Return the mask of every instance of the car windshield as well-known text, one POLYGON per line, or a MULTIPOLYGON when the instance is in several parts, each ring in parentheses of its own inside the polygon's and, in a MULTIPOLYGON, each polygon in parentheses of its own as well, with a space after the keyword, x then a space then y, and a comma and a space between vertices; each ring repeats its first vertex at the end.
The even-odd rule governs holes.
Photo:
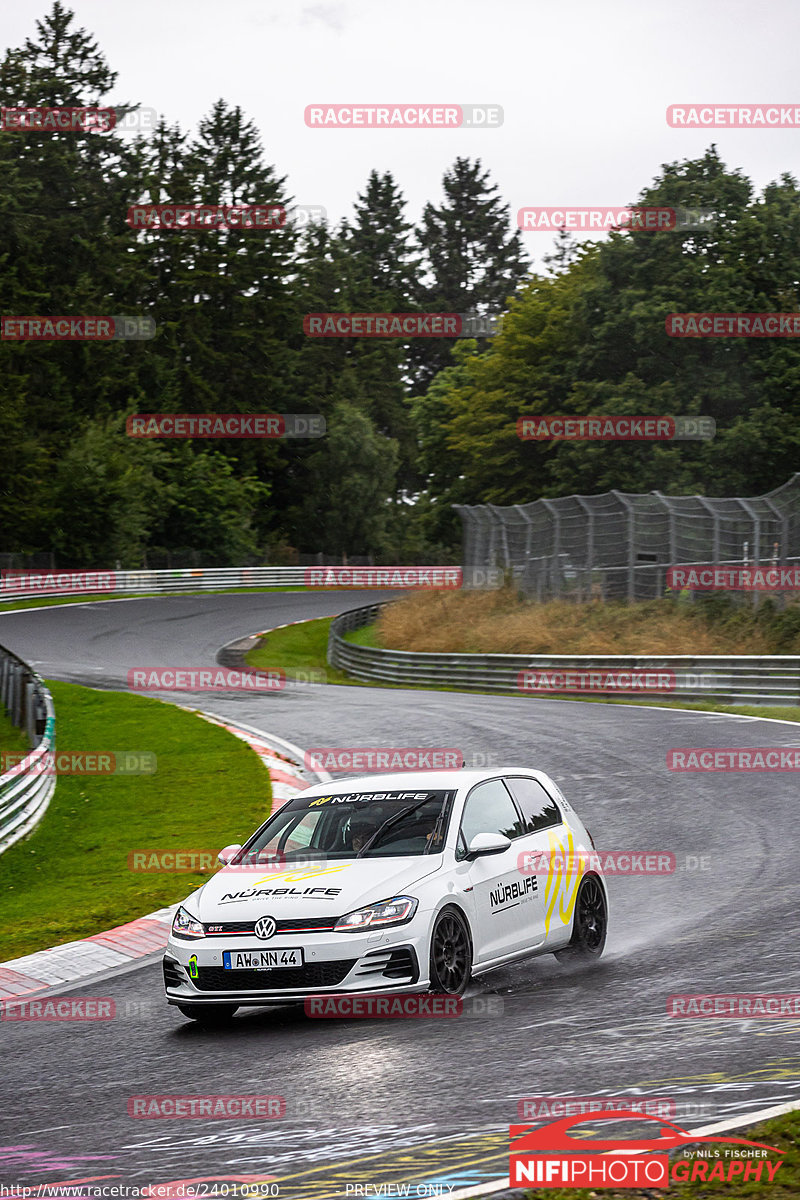
POLYGON ((244 848, 242 857, 258 855, 259 859, 272 856, 281 861, 291 862, 340 858, 413 856, 439 852, 443 849, 452 793, 443 790, 427 791, 399 791, 393 792, 360 792, 333 794, 319 797, 297 797, 282 808, 244 848))

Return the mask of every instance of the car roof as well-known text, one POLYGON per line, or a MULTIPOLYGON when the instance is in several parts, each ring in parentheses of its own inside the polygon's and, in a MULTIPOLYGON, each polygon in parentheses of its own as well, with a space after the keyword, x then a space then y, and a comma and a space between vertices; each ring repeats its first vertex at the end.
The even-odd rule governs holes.
POLYGON ((419 791, 467 789, 482 781, 510 775, 527 775, 534 778, 549 778, 545 773, 531 768, 512 765, 490 769, 463 769, 436 771, 416 771, 361 775, 336 779, 326 783, 314 784, 299 795, 337 795, 355 792, 408 791, 419 791))

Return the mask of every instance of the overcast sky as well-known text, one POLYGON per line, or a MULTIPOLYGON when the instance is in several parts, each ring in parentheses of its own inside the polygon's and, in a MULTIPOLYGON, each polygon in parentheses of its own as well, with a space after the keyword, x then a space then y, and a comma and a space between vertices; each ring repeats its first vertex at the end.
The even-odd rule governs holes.
MULTIPOLYGON (((391 170, 409 202, 408 215, 415 220, 426 200, 441 200, 441 177, 457 155, 482 158, 515 216, 520 206, 617 205, 632 201, 666 161, 697 156, 714 140, 727 164, 742 168, 759 189, 785 171, 800 175, 800 129, 683 131, 666 126, 666 106, 680 102, 800 104, 797 60, 800 7, 796 0, 674 0, 661 4, 645 0, 411 0, 294 0, 71 0, 79 24, 93 34, 119 78, 111 102, 139 101, 191 131, 218 97, 241 106, 261 130, 267 160, 276 166, 298 203, 323 205, 333 221, 347 215, 371 168, 391 170), (310 129, 304 123, 304 107, 314 103, 494 103, 504 107, 504 125, 494 129, 310 129)), ((50 10, 50 0, 0 1, 4 43, 16 47, 35 32, 35 19, 50 10)), ((527 232, 524 245, 537 261, 549 247, 549 234, 527 232)))

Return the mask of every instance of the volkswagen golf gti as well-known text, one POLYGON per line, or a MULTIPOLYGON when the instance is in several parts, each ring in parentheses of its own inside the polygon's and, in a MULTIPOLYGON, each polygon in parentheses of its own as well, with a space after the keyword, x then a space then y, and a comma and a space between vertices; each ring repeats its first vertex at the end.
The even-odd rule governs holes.
POLYGON ((368 776, 310 787, 282 807, 243 845, 228 846, 219 855, 223 868, 182 903, 175 915, 163 965, 167 1000, 186 1016, 205 1023, 226 1020, 241 1006, 266 1006, 300 1002, 315 995, 410 992, 462 995, 471 978, 528 957, 553 952, 560 958, 596 960, 604 949, 608 916, 606 885, 591 857, 595 843, 553 780, 539 770, 511 768, 499 771, 460 770, 368 776))

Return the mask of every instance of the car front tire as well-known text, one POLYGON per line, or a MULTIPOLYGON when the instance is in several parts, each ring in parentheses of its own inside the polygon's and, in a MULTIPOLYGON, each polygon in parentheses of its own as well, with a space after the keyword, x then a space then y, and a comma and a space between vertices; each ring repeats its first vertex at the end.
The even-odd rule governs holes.
POLYGON ((448 906, 439 913, 435 921, 431 937, 430 960, 430 990, 438 994, 462 995, 471 979, 472 961, 472 947, 469 929, 466 919, 456 907, 448 906))

